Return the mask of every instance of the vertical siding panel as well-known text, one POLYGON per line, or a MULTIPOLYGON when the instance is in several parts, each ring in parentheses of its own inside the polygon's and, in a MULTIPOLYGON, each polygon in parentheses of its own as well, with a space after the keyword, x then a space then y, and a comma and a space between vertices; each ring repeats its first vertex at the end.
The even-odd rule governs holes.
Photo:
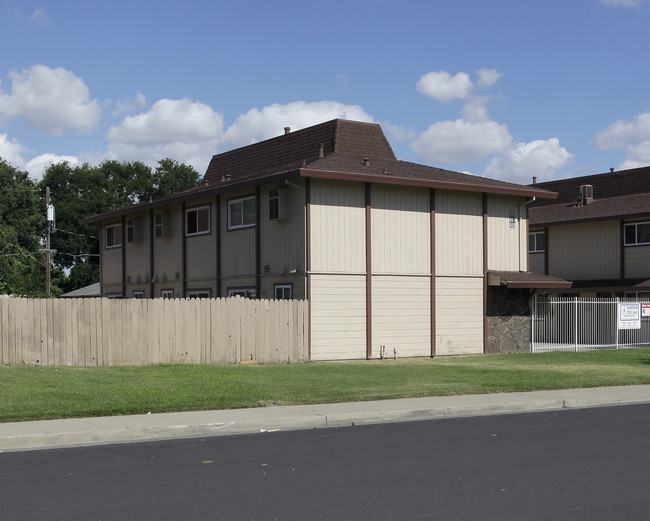
POLYGON ((488 194, 488 201, 488 244, 488 269, 512 271, 518 271, 520 267, 520 249, 526 250, 527 242, 521 243, 521 228, 525 228, 525 220, 519 222, 519 204, 524 201, 518 198, 488 194), (510 229, 510 215, 511 211, 515 220, 515 227, 510 229))
POLYGON ((438 355, 465 354, 483 354, 483 277, 437 277, 436 282, 436 339, 438 355))

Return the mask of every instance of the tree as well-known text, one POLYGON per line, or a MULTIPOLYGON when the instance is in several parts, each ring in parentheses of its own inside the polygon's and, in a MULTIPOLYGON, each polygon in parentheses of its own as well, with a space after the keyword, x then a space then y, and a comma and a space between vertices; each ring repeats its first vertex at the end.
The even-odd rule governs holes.
POLYGON ((196 185, 200 181, 200 176, 193 167, 184 164, 180 164, 174 160, 168 158, 159 161, 153 176, 153 190, 151 195, 153 199, 159 198, 189 189, 196 185))

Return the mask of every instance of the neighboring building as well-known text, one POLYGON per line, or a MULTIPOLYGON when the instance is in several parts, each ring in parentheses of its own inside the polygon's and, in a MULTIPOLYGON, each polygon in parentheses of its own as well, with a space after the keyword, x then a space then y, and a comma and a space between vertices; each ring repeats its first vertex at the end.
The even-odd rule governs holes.
POLYGON ((534 184, 530 186, 558 192, 556 201, 537 201, 530 206, 529 213, 530 224, 529 247, 530 270, 573 281, 572 288, 561 292, 577 296, 612 297, 650 297, 650 166, 576 178, 534 184))
MULTIPOLYGON (((287 127, 284 135, 214 156, 199 187, 172 196, 84 219, 83 223, 101 225, 101 289, 103 297, 180 298, 240 296, 270 299, 296 298, 310 301, 310 359, 359 359, 385 355, 416 356, 485 352, 502 348, 488 345, 489 328, 500 326, 499 335, 507 338, 512 315, 526 315, 530 290, 539 287, 567 287, 565 281, 528 273, 526 207, 532 197, 545 198, 556 195, 540 188, 507 183, 397 160, 379 125, 341 120, 335 120, 292 133, 287 127)), ((525 349, 526 335, 517 327, 512 350, 525 349)))
POLYGON ((89 285, 60 295, 60 298, 95 298, 101 296, 101 292, 100 283, 96 283, 89 285))

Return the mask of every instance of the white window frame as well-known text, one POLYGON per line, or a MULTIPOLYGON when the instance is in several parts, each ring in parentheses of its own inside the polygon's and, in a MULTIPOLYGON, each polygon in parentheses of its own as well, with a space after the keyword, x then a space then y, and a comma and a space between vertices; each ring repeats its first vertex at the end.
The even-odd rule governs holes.
POLYGON ((123 238, 122 227, 122 223, 107 225, 105 231, 106 229, 105 238, 105 245, 106 249, 121 247, 123 238), (116 235, 116 230, 119 229, 119 242, 117 242, 118 238, 116 235), (109 245, 109 236, 112 235, 112 241, 109 245), (112 234, 109 234, 109 230, 113 230, 112 234))
POLYGON ((198 235, 207 234, 211 232, 210 217, 210 205, 198 206, 200 207, 189 208, 185 210, 185 236, 194 236, 198 235), (189 213, 196 213, 196 221, 195 223, 197 231, 189 233, 189 213), (199 229, 199 224, 201 220, 199 218, 199 214, 206 211, 207 215, 207 228, 203 229, 199 229))
POLYGON ((240 229, 254 227, 256 223, 257 208, 255 195, 251 196, 248 196, 228 201, 228 230, 240 229), (247 201, 251 201, 252 199, 254 206, 254 212, 253 223, 245 222, 245 216, 244 207, 247 201), (241 222, 233 222, 233 211, 236 207, 240 207, 241 222))
POLYGON ((135 219, 128 219, 127 222, 127 234, 126 232, 127 239, 127 243, 132 243, 134 242, 135 232, 135 219))
POLYGON ((293 286, 290 284, 278 284, 274 286, 274 298, 277 300, 291 300, 293 297, 293 286), (278 296, 278 289, 281 293, 281 296, 278 296), (288 297, 286 292, 288 291, 288 297))
POLYGON ((279 189, 270 189, 268 193, 269 216, 269 220, 278 220, 280 217, 280 194, 279 189))
POLYGON ((132 298, 137 299, 144 299, 144 291, 142 290, 135 290, 134 289, 132 298))
POLYGON ((542 230, 534 231, 529 232, 529 253, 542 253, 546 251, 547 247, 547 236, 546 231, 542 230), (538 234, 544 236, 544 240, 545 244, 544 249, 538 249, 537 245, 538 241, 537 238, 538 234), (535 237, 534 243, 535 241, 534 249, 530 249, 530 241, 531 236, 535 237))
POLYGON ((228 297, 233 297, 240 296, 244 298, 250 298, 251 291, 250 289, 240 288, 234 288, 232 289, 228 289, 227 294, 228 297))
POLYGON ((161 290, 161 298, 166 299, 173 299, 174 297, 174 290, 170 290, 169 289, 165 290, 161 290))
POLYGON ((625 223, 624 236, 625 246, 650 245, 650 241, 640 242, 638 240, 638 225, 644 225, 650 227, 650 221, 642 221, 644 222, 625 223), (634 227, 634 242, 627 242, 627 232, 628 228, 631 228, 634 227))
POLYGON ((159 212, 154 214, 154 238, 162 238, 164 235, 164 230, 163 226, 164 224, 164 220, 163 213, 159 212))
POLYGON ((209 290, 189 290, 187 291, 186 292, 186 299, 205 298, 211 298, 211 291, 209 290))

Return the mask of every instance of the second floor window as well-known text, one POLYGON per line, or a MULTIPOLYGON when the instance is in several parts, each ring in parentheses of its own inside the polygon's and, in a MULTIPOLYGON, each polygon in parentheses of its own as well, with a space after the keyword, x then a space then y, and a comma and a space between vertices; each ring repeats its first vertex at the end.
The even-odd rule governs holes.
POLYGON ((116 224, 114 225, 110 225, 106 227, 106 248, 118 247, 122 245, 122 224, 116 224))
POLYGON ((234 229, 255 226, 256 222, 256 205, 254 196, 247 197, 228 201, 228 229, 234 229))
POLYGON ((546 233, 543 231, 539 231, 535 232, 529 232, 529 253, 546 252, 546 233))
POLYGON ((650 222, 641 222, 637 223, 625 224, 625 245, 635 245, 650 244, 650 222))
POLYGON ((186 210, 186 235, 194 235, 208 233, 210 232, 210 210, 209 206, 195 208, 186 210))

